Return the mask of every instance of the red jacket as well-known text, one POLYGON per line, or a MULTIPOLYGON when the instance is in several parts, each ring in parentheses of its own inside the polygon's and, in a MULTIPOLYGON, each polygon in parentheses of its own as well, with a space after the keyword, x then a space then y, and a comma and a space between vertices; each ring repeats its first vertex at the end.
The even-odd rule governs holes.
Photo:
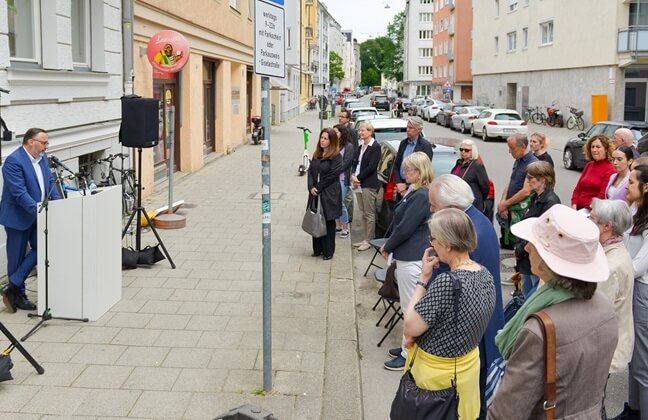
POLYGON ((571 204, 577 206, 577 209, 585 208, 589 208, 594 197, 605 199, 605 191, 607 187, 609 179, 615 172, 613 165, 608 160, 604 159, 599 161, 590 161, 585 166, 581 176, 574 189, 571 200, 571 204))

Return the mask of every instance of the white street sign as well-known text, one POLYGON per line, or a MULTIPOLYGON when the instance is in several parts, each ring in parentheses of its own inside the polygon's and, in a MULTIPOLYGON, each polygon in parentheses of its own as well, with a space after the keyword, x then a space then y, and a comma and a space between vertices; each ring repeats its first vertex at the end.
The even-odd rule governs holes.
POLYGON ((274 4, 268 3, 262 0, 256 0, 255 5, 255 43, 254 66, 255 73, 260 75, 285 78, 285 22, 284 9, 274 4))

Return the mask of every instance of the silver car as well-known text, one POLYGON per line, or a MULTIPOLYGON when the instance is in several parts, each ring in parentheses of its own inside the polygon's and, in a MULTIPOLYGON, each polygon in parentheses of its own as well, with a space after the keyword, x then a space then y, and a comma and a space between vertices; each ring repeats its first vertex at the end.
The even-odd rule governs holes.
POLYGON ((450 128, 455 130, 459 130, 463 134, 469 132, 473 120, 477 118, 478 116, 486 107, 480 106, 466 106, 457 110, 456 114, 451 117, 451 124, 450 128))

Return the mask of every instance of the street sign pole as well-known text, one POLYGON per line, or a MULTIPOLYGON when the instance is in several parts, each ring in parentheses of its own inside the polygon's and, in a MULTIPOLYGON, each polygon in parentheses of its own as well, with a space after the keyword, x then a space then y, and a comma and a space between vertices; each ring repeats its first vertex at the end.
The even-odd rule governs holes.
POLYGON ((262 178, 262 261, 263 342, 263 389, 267 392, 272 391, 272 316, 271 305, 272 301, 271 286, 271 199, 270 130, 270 77, 285 78, 285 27, 284 0, 255 0, 255 38, 254 61, 255 74, 261 75, 261 118, 264 135, 261 154, 262 178))

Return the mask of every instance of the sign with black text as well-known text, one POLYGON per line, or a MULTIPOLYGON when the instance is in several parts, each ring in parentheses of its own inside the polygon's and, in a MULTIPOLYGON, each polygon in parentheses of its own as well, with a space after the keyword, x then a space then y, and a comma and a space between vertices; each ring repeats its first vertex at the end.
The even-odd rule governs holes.
POLYGON ((256 0, 255 5, 255 41, 254 70, 256 74, 281 78, 285 78, 285 22, 284 9, 276 5, 276 3, 271 3, 261 0, 256 0))

